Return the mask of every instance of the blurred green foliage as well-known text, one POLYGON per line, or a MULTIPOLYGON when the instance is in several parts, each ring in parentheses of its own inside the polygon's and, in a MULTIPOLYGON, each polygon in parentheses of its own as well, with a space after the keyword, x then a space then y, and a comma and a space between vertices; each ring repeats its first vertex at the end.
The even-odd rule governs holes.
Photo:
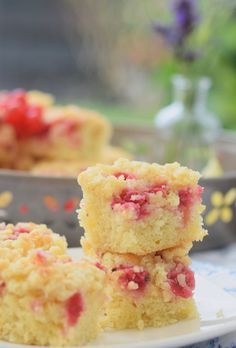
POLYGON ((214 70, 215 92, 213 95, 213 102, 217 111, 222 115, 222 119, 223 123, 226 128, 231 128, 236 129, 236 101, 235 97, 236 87, 236 3, 235 7, 227 21, 225 21, 224 26, 219 34, 218 54, 215 71, 214 70))
POLYGON ((139 125, 146 124, 153 124, 153 120, 156 112, 156 105, 151 106, 147 108, 139 108, 131 106, 124 104, 110 103, 99 101, 92 101, 94 102, 89 101, 80 100, 82 101, 78 101, 79 106, 88 108, 99 111, 102 114, 109 118, 113 123, 118 124, 124 124, 126 123, 139 125))
MULTIPOLYGON (((102 78, 109 77, 109 82, 99 89, 111 92, 112 98, 89 98, 77 101, 80 105, 96 109, 111 119, 115 123, 153 124, 153 120, 157 112, 171 101, 171 77, 177 73, 189 74, 188 68, 182 63, 174 59, 171 50, 157 34, 153 32, 152 26, 155 21, 163 21, 167 23, 171 21, 172 12, 169 5, 172 0, 164 1, 149 0, 145 3, 141 0, 131 0, 122 2, 124 18, 120 17, 120 25, 121 29, 117 30, 117 35, 108 42, 117 44, 111 49, 107 47, 106 53, 110 50, 113 52, 110 65, 105 61, 104 68, 107 72, 102 74, 102 78), (137 95, 130 102, 128 97, 129 91, 146 84, 145 88, 138 90, 137 95), (141 72, 141 78, 137 78, 137 74, 141 72)), ((236 0, 195 0, 199 6, 199 24, 196 30, 188 39, 189 48, 199 51, 199 57, 191 67, 191 74, 196 77, 207 76, 212 79, 212 88, 210 92, 209 107, 220 119, 224 128, 236 130, 236 100, 235 96, 236 86, 236 0)), ((103 4, 112 4, 111 0, 103 0, 103 4)), ((118 27, 119 15, 114 19, 118 27)), ((93 35, 98 32, 91 25, 93 35)), ((101 41, 106 41, 102 30, 101 41)), ((95 55, 96 61, 104 61, 95 55)), ((104 29, 107 25, 104 17, 104 29)), ((102 7, 100 13, 105 14, 102 7)), ((95 36, 94 43, 98 42, 95 36)), ((99 66, 99 72, 103 71, 99 66)))
MULTIPOLYGON (((213 83, 210 98, 210 107, 220 118, 224 128, 232 129, 236 129, 236 101, 235 97, 236 85, 236 1, 227 0, 203 1, 199 1, 201 10, 199 27, 189 39, 189 45, 193 47, 199 51, 199 59, 194 62, 191 67, 191 74, 197 77, 206 75, 211 78, 213 83)), ((183 63, 176 61, 170 51, 169 59, 155 66, 150 73, 153 84, 161 88, 163 96, 163 105, 167 104, 170 100, 170 94, 164 91, 170 92, 170 79, 173 74, 180 73, 185 74, 187 69, 189 75, 189 67, 184 66, 183 63)))

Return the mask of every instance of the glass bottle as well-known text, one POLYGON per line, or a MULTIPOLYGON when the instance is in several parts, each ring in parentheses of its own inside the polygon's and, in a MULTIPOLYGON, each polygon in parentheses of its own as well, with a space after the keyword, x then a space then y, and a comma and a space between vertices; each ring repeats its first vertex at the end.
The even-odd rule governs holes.
POLYGON ((207 103, 208 93, 212 82, 206 76, 195 81, 191 80, 180 75, 175 75, 172 80, 174 95, 174 99, 173 103, 159 111, 155 118, 155 124, 157 131, 157 158, 160 163, 169 163, 177 160, 181 165, 185 165, 198 170, 202 170, 206 165, 213 155, 212 145, 220 129, 220 121, 207 109, 207 103))

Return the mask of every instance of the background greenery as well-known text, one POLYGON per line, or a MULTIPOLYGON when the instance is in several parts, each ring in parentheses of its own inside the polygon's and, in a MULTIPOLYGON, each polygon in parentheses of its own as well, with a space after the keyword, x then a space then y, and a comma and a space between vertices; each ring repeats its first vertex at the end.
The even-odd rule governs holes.
MULTIPOLYGON (((209 100, 209 106, 221 120, 223 127, 229 129, 236 129, 236 101, 235 97, 236 87, 236 1, 224 0, 210 0, 206 1, 199 1, 199 25, 195 32, 189 39, 188 43, 190 47, 194 47, 199 53, 199 59, 191 66, 192 72, 195 76, 209 76, 212 80, 212 88, 209 100)), ((173 57, 170 48, 166 46, 158 36, 152 33, 151 27, 154 21, 170 21, 171 17, 171 13, 168 2, 163 6, 155 7, 154 3, 146 10, 146 14, 152 13, 149 18, 149 32, 147 27, 148 21, 145 21, 145 34, 140 39, 140 46, 145 48, 145 40, 150 43, 150 39, 156 54, 156 60, 150 53, 150 61, 143 62, 144 71, 148 79, 150 94, 156 93, 157 98, 152 102, 136 105, 136 103, 122 102, 111 103, 102 101, 81 101, 83 105, 95 108, 109 116, 113 121, 118 122, 152 123, 154 117, 157 111, 163 106, 170 102, 171 98, 170 80, 172 75, 182 71, 182 67, 173 57)), ((139 38, 138 29, 142 25, 135 23, 130 30, 139 38)))

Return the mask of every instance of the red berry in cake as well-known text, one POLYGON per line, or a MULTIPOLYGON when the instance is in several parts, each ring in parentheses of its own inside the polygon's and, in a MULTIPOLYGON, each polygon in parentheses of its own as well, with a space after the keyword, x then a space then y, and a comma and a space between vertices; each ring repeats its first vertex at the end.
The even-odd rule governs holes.
POLYGON ((197 188, 196 197, 197 195, 198 200, 200 200, 201 202, 202 196, 202 192, 203 194, 204 188, 202 186, 198 185, 197 188))
POLYGON ((193 202, 193 194, 191 188, 186 188, 179 191, 179 207, 182 208, 188 208, 193 202))
MULTIPOLYGON (((147 206, 149 202, 149 198, 151 194, 155 194, 159 192, 162 192, 165 196, 167 192, 167 188, 166 184, 158 184, 153 186, 142 191, 135 190, 133 189, 125 189, 121 192, 120 196, 115 198, 112 203, 112 208, 117 204, 122 206, 123 208, 128 209, 132 209, 135 211, 136 219, 137 220, 141 219, 148 215, 149 215, 149 213, 147 209, 147 206)), ((121 175, 125 175, 122 172, 122 174, 118 173, 121 175)))
POLYGON ((74 326, 77 322, 84 308, 84 306, 81 294, 78 292, 77 292, 69 298, 66 302, 65 308, 66 308, 67 321, 70 326, 74 326))
POLYGON ((94 265, 99 269, 105 272, 106 272, 106 268, 100 263, 99 262, 95 262, 94 265))
POLYGON ((17 234, 26 233, 30 233, 30 228, 26 226, 20 225, 16 225, 13 230, 14 233, 17 234))
POLYGON ((5 289, 6 287, 6 283, 2 281, 0 281, 0 296, 3 296, 4 294, 5 289))
POLYGON ((179 208, 183 213, 183 217, 184 223, 187 223, 189 218, 191 208, 194 204, 196 201, 200 201, 201 199, 201 195, 203 191, 203 189, 199 184, 195 190, 189 187, 179 190, 178 195, 179 193, 179 208))
POLYGON ((112 204, 112 208, 116 207, 116 205, 120 205, 125 209, 132 209, 135 213, 137 221, 147 215, 146 206, 147 201, 148 203, 148 196, 147 192, 140 192, 136 190, 126 189, 121 192, 120 196, 116 197, 113 201, 112 204))
POLYGON ((3 95, 0 100, 0 116, 3 121, 13 127, 18 138, 22 138, 43 133, 48 129, 47 125, 43 122, 43 110, 41 106, 30 105, 27 101, 27 93, 23 90, 17 90, 10 92, 3 95))
POLYGON ((148 191, 150 193, 155 193, 162 192, 163 195, 166 196, 168 189, 167 184, 165 183, 160 183, 162 184, 157 184, 151 187, 148 191))
POLYGON ((35 262, 39 265, 41 266, 47 264, 47 253, 43 250, 36 250, 35 253, 35 262))
POLYGON ((136 176, 134 174, 122 172, 117 172, 113 174, 116 178, 123 178, 125 180, 129 180, 136 179, 136 176))
POLYGON ((43 108, 40 106, 36 106, 30 105, 32 106, 28 106, 27 113, 27 119, 26 123, 28 135, 31 135, 40 134, 47 130, 47 127, 43 121, 43 108))
POLYGON ((192 270, 180 263, 178 263, 175 268, 170 271, 169 272, 167 276, 169 285, 170 285, 172 293, 177 296, 183 297, 184 298, 188 298, 192 296, 193 295, 193 291, 195 287, 195 282, 194 273, 192 270))
POLYGON ((12 230, 12 234, 7 237, 6 239, 11 240, 16 240, 19 236, 21 234, 25 234, 25 233, 27 234, 31 232, 31 229, 28 227, 20 224, 15 226, 14 227, 12 230))
POLYGON ((56 136, 61 137, 66 137, 70 144, 74 145, 75 146, 79 146, 81 143, 81 135, 79 131, 79 129, 81 126, 81 125, 77 119, 77 121, 66 119, 62 119, 64 120, 59 120, 55 121, 54 126, 55 127, 54 132, 56 136))
POLYGON ((113 268, 113 272, 116 271, 120 271, 121 275, 119 276, 118 281, 122 289, 133 291, 137 291, 141 292, 145 289, 150 277, 148 272, 144 270, 144 268, 140 266, 135 266, 121 265, 114 269, 113 268))

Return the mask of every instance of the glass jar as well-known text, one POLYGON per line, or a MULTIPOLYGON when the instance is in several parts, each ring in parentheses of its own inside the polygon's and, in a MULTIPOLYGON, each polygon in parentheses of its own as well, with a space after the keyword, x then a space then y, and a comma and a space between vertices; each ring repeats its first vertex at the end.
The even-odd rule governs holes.
POLYGON ((174 101, 168 106, 159 111, 155 118, 155 124, 157 131, 157 158, 160 163, 169 163, 175 161, 181 162, 180 164, 188 166, 194 169, 201 170, 204 168, 213 155, 212 145, 220 129, 220 123, 216 116, 209 111, 207 107, 207 103, 208 93, 212 82, 206 76, 194 81, 177 74, 172 80, 174 93, 174 101))

